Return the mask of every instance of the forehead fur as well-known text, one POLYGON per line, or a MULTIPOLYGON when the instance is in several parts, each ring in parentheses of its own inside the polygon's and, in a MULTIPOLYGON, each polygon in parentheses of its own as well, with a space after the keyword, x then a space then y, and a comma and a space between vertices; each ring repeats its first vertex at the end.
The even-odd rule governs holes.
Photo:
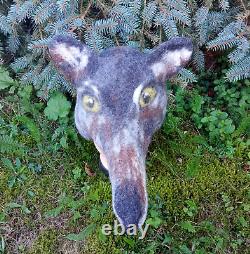
MULTIPOLYGON (((97 66, 93 66, 95 69, 90 76, 87 77, 90 83, 95 86, 98 90, 103 102, 107 106, 109 111, 116 113, 119 111, 121 114, 128 110, 131 105, 133 101, 133 95, 136 88, 142 83, 146 85, 154 80, 153 72, 149 68, 149 67, 146 63, 146 55, 135 49, 128 47, 118 47, 105 50, 99 55, 98 59, 97 66)), ((81 86, 86 86, 86 81, 83 76, 83 81, 81 82, 81 86)))
POLYGON ((98 63, 95 71, 90 78, 96 81, 100 87, 111 86, 115 85, 116 90, 123 89, 127 88, 125 87, 130 85, 130 90, 134 84, 136 88, 140 84, 139 82, 146 79, 153 78, 153 76, 150 76, 150 72, 149 68, 146 63, 146 55, 135 49, 128 47, 116 47, 105 50, 99 55, 98 59, 98 63))

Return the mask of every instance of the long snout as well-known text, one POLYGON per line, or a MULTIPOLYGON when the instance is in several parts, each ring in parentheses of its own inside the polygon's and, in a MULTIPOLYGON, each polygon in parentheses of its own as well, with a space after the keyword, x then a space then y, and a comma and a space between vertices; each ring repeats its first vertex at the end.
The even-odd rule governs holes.
POLYGON ((111 183, 112 187, 112 203, 114 212, 120 223, 127 227, 132 224, 141 227, 146 219, 148 202, 147 198, 146 183, 145 161, 145 157, 140 150, 137 145, 121 145, 120 150, 103 154, 101 151, 101 157, 102 163, 108 170, 111 183))
POLYGON ((132 224, 141 227, 146 217, 147 207, 147 203, 146 192, 143 186, 136 181, 125 179, 122 183, 118 185, 113 187, 114 184, 112 184, 113 194, 113 208, 115 213, 119 220, 123 225, 127 227, 132 224))

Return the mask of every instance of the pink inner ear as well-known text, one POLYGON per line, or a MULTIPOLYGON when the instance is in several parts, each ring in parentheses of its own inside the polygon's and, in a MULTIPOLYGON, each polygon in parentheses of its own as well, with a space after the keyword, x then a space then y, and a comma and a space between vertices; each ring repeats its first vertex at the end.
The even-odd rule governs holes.
POLYGON ((68 45, 64 43, 62 43, 54 46, 51 50, 52 55, 59 56, 61 62, 65 62, 71 66, 72 68, 76 68, 78 70, 82 70, 87 67, 88 61, 88 53, 86 49, 81 50, 79 47, 71 46, 68 45))
POLYGON ((189 49, 184 47, 183 48, 174 50, 167 50, 160 60, 159 61, 152 64, 151 68, 155 76, 164 80, 166 77, 168 78, 174 75, 179 71, 181 67, 184 67, 186 63, 190 60, 192 53, 193 52, 189 49))
POLYGON ((73 83, 78 79, 78 75, 83 71, 85 70, 88 64, 89 60, 89 53, 87 48, 68 44, 64 42, 57 42, 49 47, 49 50, 51 57, 59 72, 63 74, 66 79, 73 83))

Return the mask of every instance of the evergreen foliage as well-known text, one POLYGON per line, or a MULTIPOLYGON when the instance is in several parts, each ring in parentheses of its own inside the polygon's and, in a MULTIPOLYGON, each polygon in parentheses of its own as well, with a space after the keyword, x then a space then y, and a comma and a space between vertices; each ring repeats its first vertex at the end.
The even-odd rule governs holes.
MULTIPOLYGON (((182 35, 192 37, 194 44, 193 64, 197 72, 204 70, 206 61, 205 57, 208 50, 224 51, 232 65, 225 77, 231 82, 250 77, 250 66, 249 62, 250 52, 248 21, 250 13, 244 1, 216 0, 218 1, 205 0, 201 5, 201 1, 173 0, 156 1, 126 0, 111 1, 103 0, 93 0, 89 1, 77 0, 70 1, 64 0, 52 0, 39 1, 28 0, 13 2, 3 1, 0 10, 0 31, 7 40, 6 50, 14 54, 15 60, 12 64, 13 70, 20 75, 22 84, 32 83, 38 91, 39 96, 47 99, 49 94, 55 90, 61 89, 66 90, 73 94, 74 92, 66 80, 59 75, 49 60, 46 47, 48 43, 55 34, 68 34, 81 40, 97 51, 113 46, 122 45, 129 45, 140 48, 142 50, 147 50, 160 43, 175 36, 182 35)), ((184 69, 175 80, 183 85, 196 80, 196 76, 191 71, 184 69)))
POLYGON ((0 39, 0 64, 4 63, 3 62, 2 58, 3 50, 2 44, 0 39))

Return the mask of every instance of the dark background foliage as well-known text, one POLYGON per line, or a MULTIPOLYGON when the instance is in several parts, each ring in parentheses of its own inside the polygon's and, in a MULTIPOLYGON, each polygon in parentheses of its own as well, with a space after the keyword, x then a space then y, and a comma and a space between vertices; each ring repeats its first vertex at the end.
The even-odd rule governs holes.
POLYGON ((177 35, 189 36, 193 39, 194 49, 192 67, 181 71, 175 82, 185 86, 190 82, 196 81, 197 77, 194 73, 198 74, 203 70, 211 67, 211 62, 219 55, 227 56, 231 66, 224 75, 230 81, 235 81, 249 77, 250 69, 249 62, 249 11, 247 1, 230 1, 226 0, 214 1, 210 0, 202 1, 185 0, 145 1, 138 0, 134 1, 127 0, 113 1, 94 0, 90 1, 69 1, 65 0, 57 1, 2 1, 0 10, 0 30, 4 44, 5 50, 8 55, 5 61, 12 62, 11 67, 20 77, 23 84, 32 83, 38 91, 38 97, 48 98, 50 93, 59 88, 73 93, 71 86, 58 74, 50 62, 47 54, 46 45, 55 34, 68 34, 81 40, 95 50, 100 51, 108 47, 122 45, 128 45, 140 48, 142 50, 148 50, 162 42, 177 35))

